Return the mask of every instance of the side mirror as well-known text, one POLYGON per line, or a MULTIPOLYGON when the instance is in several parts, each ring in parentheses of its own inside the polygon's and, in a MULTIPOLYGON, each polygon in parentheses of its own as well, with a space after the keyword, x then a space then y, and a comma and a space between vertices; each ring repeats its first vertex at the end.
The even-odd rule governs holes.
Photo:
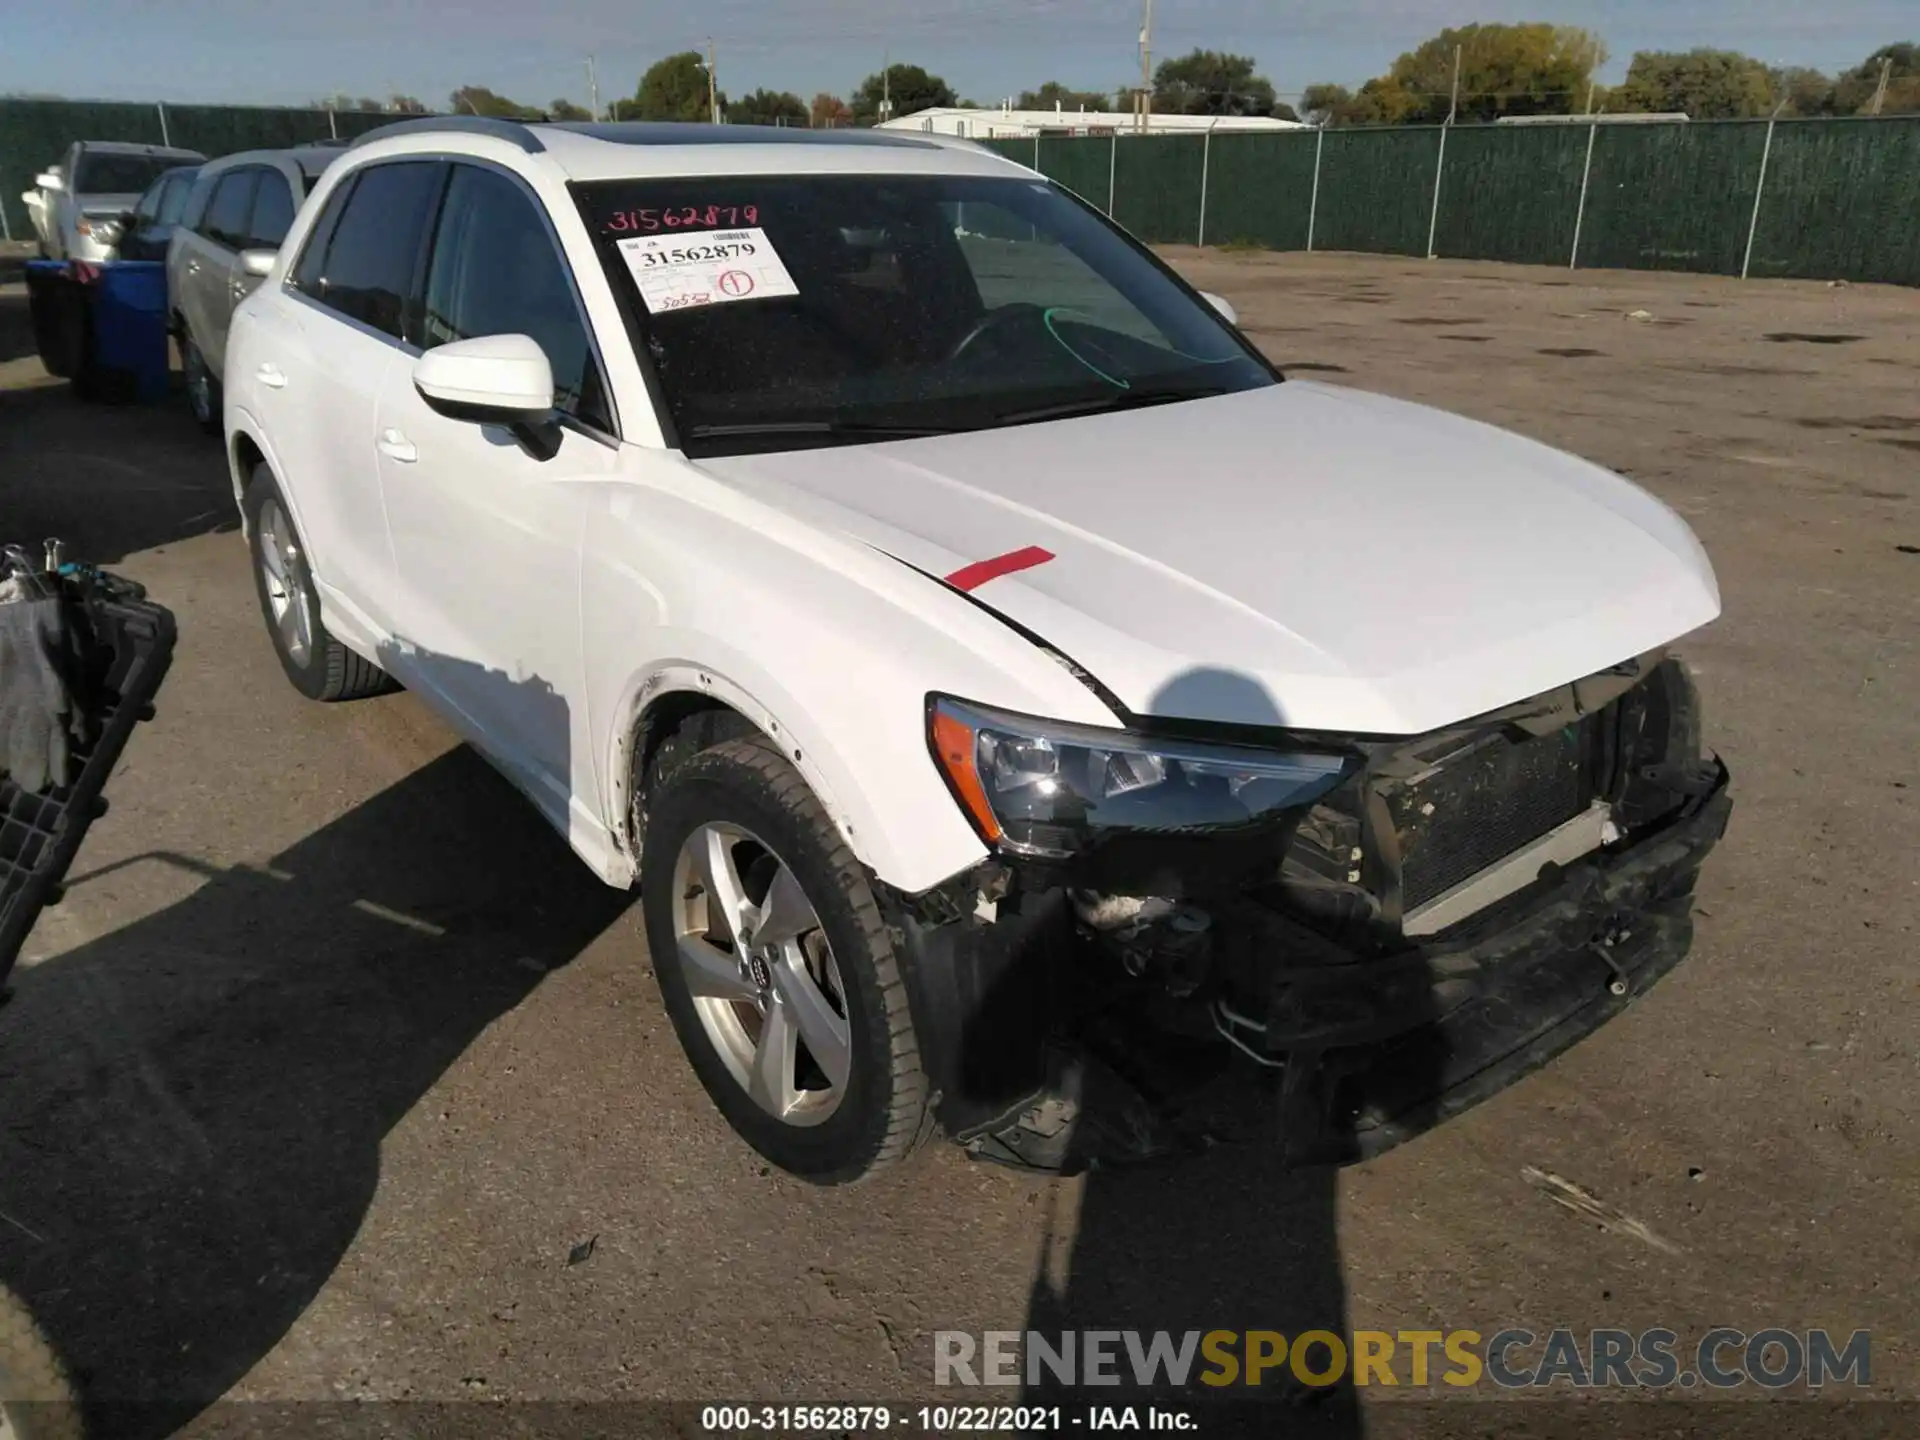
POLYGON ((1236 308, 1221 296, 1210 292, 1200 292, 1203 299, 1229 324, 1238 327, 1238 316, 1236 308))
POLYGON ((36 176, 34 183, 37 188, 56 192, 64 189, 64 183, 62 178, 58 173, 51 171, 45 171, 36 176))
POLYGON ((558 451, 559 428, 552 418, 554 389, 550 362, 538 343, 526 334, 483 336, 430 349, 415 362, 412 374, 416 390, 429 407, 450 419, 507 427, 535 459, 546 460, 558 451))
POLYGON ((271 272, 277 257, 277 251, 270 249, 249 249, 241 252, 239 256, 239 266, 243 275, 256 278, 263 278, 271 272))

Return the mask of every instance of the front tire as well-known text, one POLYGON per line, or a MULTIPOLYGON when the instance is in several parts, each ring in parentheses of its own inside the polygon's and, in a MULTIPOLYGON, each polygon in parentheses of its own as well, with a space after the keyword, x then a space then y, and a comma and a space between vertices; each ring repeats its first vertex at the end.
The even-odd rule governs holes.
POLYGON ((0 1436, 7 1440, 83 1440, 84 1425, 80 1396, 66 1367, 23 1303, 8 1290, 0 1287, 0 1436))
POLYGON ((203 434, 218 435, 222 430, 222 402, 219 383, 213 376, 200 349, 190 333, 182 333, 182 369, 190 409, 203 434))
POLYGON ((291 684, 310 699, 328 702, 365 698, 394 688, 385 671, 341 643, 327 631, 305 550, 280 490, 266 464, 255 466, 245 497, 257 593, 275 651, 291 684))
POLYGON ((650 952, 670 1019, 704 1088, 737 1132, 768 1161, 799 1177, 822 1185, 859 1181, 895 1165, 917 1148, 930 1129, 928 1090, 897 957, 863 869, 803 779, 771 744, 757 737, 726 742, 669 765, 649 787, 641 871, 642 906, 650 952))

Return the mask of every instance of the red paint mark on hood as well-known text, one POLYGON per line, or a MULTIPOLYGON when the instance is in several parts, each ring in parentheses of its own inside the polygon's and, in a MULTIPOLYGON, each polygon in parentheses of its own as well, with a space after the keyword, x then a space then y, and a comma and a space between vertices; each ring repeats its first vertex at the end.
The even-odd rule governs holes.
POLYGON ((1057 558, 1053 553, 1039 546, 1031 546, 969 564, 943 577, 946 583, 961 591, 971 591, 992 580, 1008 574, 1036 567, 1057 558))

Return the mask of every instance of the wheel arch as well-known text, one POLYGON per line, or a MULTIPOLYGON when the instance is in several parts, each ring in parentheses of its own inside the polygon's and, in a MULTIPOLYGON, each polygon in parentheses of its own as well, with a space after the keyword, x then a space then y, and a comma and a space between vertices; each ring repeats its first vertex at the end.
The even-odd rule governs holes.
POLYGON ((608 820, 617 844, 637 865, 642 841, 636 819, 663 745, 677 734, 696 731, 702 747, 755 734, 771 742, 802 775, 857 858, 871 869, 872 863, 858 826, 851 824, 816 756, 782 723, 777 711, 716 667, 686 663, 665 664, 637 680, 613 727, 613 752, 608 769, 609 787, 608 820))
MULTIPOLYGON (((612 718, 606 778, 606 818, 617 848, 637 867, 643 838, 636 824, 651 766, 665 741, 692 723, 707 729, 713 742, 756 734, 772 744, 808 785, 854 857, 871 874, 912 890, 941 880, 977 862, 985 852, 956 810, 950 825, 933 824, 914 796, 933 803, 938 783, 929 759, 925 787, 907 785, 888 795, 870 793, 877 778, 866 775, 820 721, 744 658, 726 667, 684 660, 664 662, 635 678, 612 718)), ((936 803, 951 804, 941 789, 936 803)))

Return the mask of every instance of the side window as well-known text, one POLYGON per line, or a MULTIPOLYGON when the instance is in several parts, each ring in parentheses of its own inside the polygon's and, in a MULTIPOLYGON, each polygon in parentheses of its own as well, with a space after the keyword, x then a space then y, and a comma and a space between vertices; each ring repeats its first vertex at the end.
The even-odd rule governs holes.
POLYGON ((196 233, 204 233, 205 216, 212 193, 218 182, 218 177, 203 175, 195 179, 178 223, 183 228, 196 233))
POLYGON ((395 338, 405 338, 404 317, 425 224, 438 190, 440 163, 414 161, 372 165, 361 171, 334 227, 321 268, 318 290, 302 287, 328 307, 395 338))
POLYGON ((294 218, 295 208, 288 180, 277 169, 262 169, 254 196, 246 248, 277 249, 283 242, 294 218))
POLYGON ((157 223, 161 225, 173 225, 179 222, 193 183, 190 177, 175 177, 164 183, 157 214, 157 223))
POLYGON ((252 197, 258 173, 255 169, 247 168, 229 172, 221 177, 207 210, 201 233, 217 244, 236 250, 244 248, 252 197))
POLYGON ((428 271, 421 344, 426 349, 458 340, 501 334, 527 334, 539 343, 549 359, 555 383, 557 409, 602 429, 612 429, 601 379, 563 259, 533 199, 513 181, 498 172, 469 165, 455 166, 428 271))
POLYGON ((308 233, 299 259, 292 273, 293 284, 296 289, 316 299, 321 297, 324 261, 331 236, 357 178, 349 175, 330 194, 321 213, 308 233))

